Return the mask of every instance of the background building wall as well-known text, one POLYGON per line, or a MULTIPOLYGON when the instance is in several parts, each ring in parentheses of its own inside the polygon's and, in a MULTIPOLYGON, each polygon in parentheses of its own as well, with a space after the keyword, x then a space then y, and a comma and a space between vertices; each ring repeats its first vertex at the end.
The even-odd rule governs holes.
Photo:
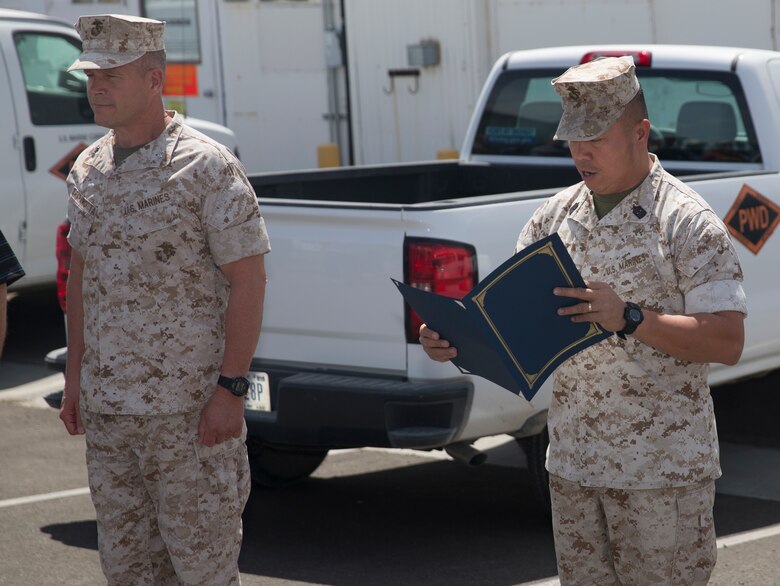
POLYGON ((346 23, 349 45, 350 88, 353 99, 352 118, 356 160, 362 163, 396 162, 435 158, 438 149, 459 148, 482 83, 492 63, 486 44, 488 17, 486 3, 469 0, 348 0, 345 5, 346 23), (390 77, 389 70, 412 68, 408 60, 407 47, 425 41, 439 42, 440 64, 419 68, 419 77, 390 77))
POLYGON ((777 50, 780 0, 515 0, 196 0, 0 0, 0 7, 42 12, 74 23, 78 15, 110 12, 139 14, 151 6, 186 19, 196 4, 201 61, 195 65, 198 91, 191 95, 167 94, 165 103, 192 115, 227 125, 236 132, 242 160, 250 171, 278 171, 318 166, 317 148, 324 143, 337 143, 341 164, 377 164, 433 159, 441 149, 459 149, 483 82, 496 59, 511 50, 578 44, 653 43, 728 45, 777 50), (388 71, 411 68, 406 47, 425 41, 439 42, 440 63, 419 69, 419 77, 390 77, 388 71))

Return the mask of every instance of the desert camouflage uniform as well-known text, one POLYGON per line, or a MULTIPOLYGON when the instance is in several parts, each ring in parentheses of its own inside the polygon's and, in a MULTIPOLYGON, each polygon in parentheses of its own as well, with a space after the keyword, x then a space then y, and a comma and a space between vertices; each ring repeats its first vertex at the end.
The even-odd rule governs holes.
POLYGON ((144 586, 206 585, 223 586, 240 584, 238 559, 242 538, 241 514, 250 494, 250 480, 243 435, 209 447, 198 444, 197 433, 200 411, 156 416, 106 415, 83 411, 87 444, 89 483, 97 519, 101 565, 109 585, 144 586))
POLYGON ((239 582, 236 562, 240 548, 241 514, 248 491, 248 465, 245 445, 238 438, 208 449, 196 443, 199 414, 215 388, 224 352, 224 320, 229 286, 218 266, 270 250, 267 235, 253 192, 237 159, 221 145, 182 124, 180 116, 168 113, 174 117, 161 135, 115 167, 112 154, 113 131, 81 153, 68 179, 70 232, 69 241, 84 258, 83 296, 85 349, 81 371, 81 406, 86 422, 88 464, 93 498, 97 510, 101 559, 111 584, 143 584, 148 578, 148 556, 157 552, 156 567, 173 567, 184 584, 223 584, 239 582), (131 581, 121 576, 134 568, 139 572, 131 581), (167 548, 169 565, 157 563, 167 548), (214 531, 224 532, 224 539, 214 541, 214 531), (138 543, 147 544, 152 550, 138 549, 138 543), (152 537, 139 542, 135 539, 151 533, 152 537))
MULTIPOLYGON (((573 356, 556 371, 548 420, 550 439, 547 466, 551 476, 596 489, 640 490, 695 486, 702 482, 710 484, 720 475, 715 419, 707 381, 708 365, 675 359, 629 336, 624 340, 614 336, 573 356)), ((656 158, 651 171, 643 183, 600 221, 596 215, 589 190, 581 183, 563 191, 539 207, 518 238, 518 250, 557 230, 585 279, 608 282, 619 296, 649 310, 667 314, 730 311, 747 313, 740 264, 724 225, 699 195, 663 170, 656 158)), ((559 508, 554 512, 561 542, 576 542, 581 553, 589 547, 579 536, 591 534, 592 520, 578 517, 579 512, 559 508)), ((710 519, 702 531, 711 531, 711 501, 701 498, 697 518, 710 519)), ((715 547, 704 541, 700 542, 711 555, 709 572, 714 564, 715 547)), ((620 543, 623 538, 610 527, 611 543, 620 543)), ((570 551, 559 550, 565 569, 570 551)), ((574 571, 584 555, 575 556, 574 571)), ((554 500, 558 484, 551 482, 554 500)))
POLYGON ((84 258, 84 329, 85 351, 82 366, 82 399, 87 410, 109 414, 150 415, 185 412, 203 407, 214 389, 223 357, 225 311, 228 292, 227 281, 218 267, 245 257, 268 252, 269 243, 256 201, 239 162, 224 147, 182 124, 178 113, 161 136, 128 158, 118 169, 114 168, 112 149, 113 131, 84 151, 74 166, 68 181, 70 195, 68 216, 72 224, 69 241, 84 258))
POLYGON ((716 543, 713 512, 715 493, 714 481, 708 480, 681 487, 645 490, 584 487, 556 476, 551 476, 550 485, 553 498, 553 522, 560 580, 562 585, 596 584, 600 586, 623 585, 649 586, 653 585, 706 586, 716 560, 716 543))

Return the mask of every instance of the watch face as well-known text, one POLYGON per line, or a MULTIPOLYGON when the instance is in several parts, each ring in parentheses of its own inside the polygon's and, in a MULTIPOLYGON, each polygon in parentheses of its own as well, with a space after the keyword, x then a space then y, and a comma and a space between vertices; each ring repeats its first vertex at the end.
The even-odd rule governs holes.
POLYGON ((631 308, 630 312, 629 313, 629 319, 633 322, 638 322, 641 318, 641 313, 638 309, 631 308))
POLYGON ((249 389, 249 382, 246 378, 242 377, 235 377, 234 382, 233 389, 234 393, 241 395, 246 395, 249 389))

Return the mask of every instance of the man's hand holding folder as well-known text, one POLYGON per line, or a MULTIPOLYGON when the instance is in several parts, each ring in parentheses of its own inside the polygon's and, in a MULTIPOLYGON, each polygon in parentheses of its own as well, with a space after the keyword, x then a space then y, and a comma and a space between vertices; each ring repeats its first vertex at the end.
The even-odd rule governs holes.
POLYGON ((408 303, 421 317, 426 325, 421 328, 421 342, 429 356, 435 360, 453 362, 462 372, 481 376, 530 400, 559 364, 577 352, 608 337, 612 334, 583 313, 593 311, 592 302, 584 301, 586 285, 557 234, 553 234, 517 253, 485 278, 460 301, 420 290, 394 281, 408 303), (582 299, 573 305, 570 297, 582 299))

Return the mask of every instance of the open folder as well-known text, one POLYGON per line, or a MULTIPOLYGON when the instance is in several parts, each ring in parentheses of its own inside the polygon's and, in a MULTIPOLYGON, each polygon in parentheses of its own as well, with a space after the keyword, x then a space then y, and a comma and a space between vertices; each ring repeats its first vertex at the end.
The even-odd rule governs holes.
POLYGON ((458 356, 451 361, 464 373, 478 375, 530 400, 557 366, 574 354, 612 335, 594 322, 573 323, 569 316, 557 316, 557 308, 578 303, 574 299, 553 295, 554 287, 585 287, 584 281, 557 233, 537 242, 517 253, 492 272, 460 300, 424 291, 392 279, 406 301, 425 323, 458 350, 458 356))

